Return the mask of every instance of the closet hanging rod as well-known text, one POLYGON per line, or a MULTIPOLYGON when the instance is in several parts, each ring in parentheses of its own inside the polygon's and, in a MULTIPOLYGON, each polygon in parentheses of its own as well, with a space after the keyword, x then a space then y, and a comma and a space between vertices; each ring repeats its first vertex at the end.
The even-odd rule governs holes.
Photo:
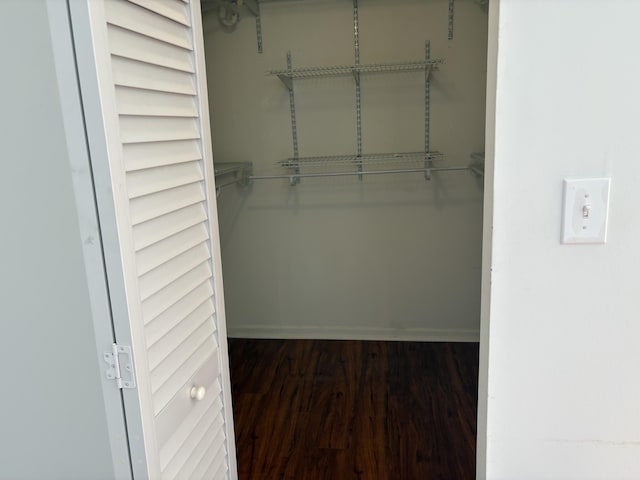
MULTIPOLYGON (((413 163, 420 162, 421 165, 425 160, 441 160, 445 157, 441 152, 433 151, 422 151, 420 152, 386 153, 364 154, 359 155, 355 154, 290 158, 277 162, 282 166, 287 168, 329 166, 362 164, 366 166, 373 165, 388 165, 391 163, 413 163)), ((412 165, 416 168, 420 165, 412 165)), ((407 169, 411 166, 405 166, 407 169)))
POLYGON ((355 176, 362 175, 377 175, 390 174, 413 173, 419 173, 445 171, 459 171, 470 170, 470 166, 453 166, 451 167, 438 167, 407 169, 381 170, 355 172, 333 172, 311 173, 268 175, 252 175, 247 178, 251 181, 254 180, 279 179, 305 178, 324 177, 355 176))

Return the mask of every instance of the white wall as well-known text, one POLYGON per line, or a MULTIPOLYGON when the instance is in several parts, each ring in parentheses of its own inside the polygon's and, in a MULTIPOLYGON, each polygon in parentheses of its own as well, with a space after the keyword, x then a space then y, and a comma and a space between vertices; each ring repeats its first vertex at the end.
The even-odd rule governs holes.
MULTIPOLYGON (((0 362, 2 369, 0 404, 0 479, 35 479, 48 478, 71 479, 128 478, 128 457, 114 470, 101 379, 103 375, 92 320, 94 315, 88 286, 70 165, 48 21, 46 1, 3 0, 0 4, 0 57, 3 63, 3 74, 0 80, 0 152, 2 171, 0 178, 0 217, 3 223, 0 243, 0 362)), ((57 2, 62 15, 66 15, 65 2, 57 2)), ((99 243, 94 236, 85 240, 98 248, 99 243)), ((74 133, 82 139, 84 133, 81 128, 74 133)))
MULTIPOLYGON (((481 249, 482 192, 475 178, 468 172, 434 174, 434 181, 426 182, 420 174, 364 178, 303 179, 301 185, 291 188, 286 180, 256 181, 250 189, 224 189, 219 200, 228 323, 230 336, 368 338, 477 339, 479 327, 481 249)), ((294 66, 353 64, 352 2, 347 0, 263 3, 264 55, 257 54, 254 18, 246 14, 233 33, 222 31, 214 13, 206 16, 204 21, 215 160, 220 161, 253 161, 256 174, 281 173, 275 163, 292 155, 288 93, 277 78, 264 75, 267 70, 286 67, 286 50, 292 50, 294 66)), ((447 154, 449 165, 467 165, 470 153, 484 148, 484 114, 486 66, 486 13, 471 0, 456 1, 455 40, 447 41, 447 0, 360 1, 361 63, 421 60, 424 56, 424 40, 431 39, 433 57, 444 57, 446 62, 432 79, 431 147, 447 154)), ((424 75, 414 74, 371 76, 362 79, 363 152, 420 151, 424 144, 424 75)), ((353 78, 299 81, 296 86, 300 155, 355 153, 355 107, 353 78)))
MULTIPOLYGON (((495 126, 495 173, 492 216, 493 235, 490 316, 483 319, 483 338, 490 338, 490 348, 482 347, 488 366, 488 383, 480 383, 481 396, 487 396, 486 473, 482 467, 480 477, 494 479, 640 479, 640 288, 637 271, 640 264, 640 220, 635 203, 640 176, 638 121, 640 114, 640 30, 636 27, 640 12, 640 2, 621 0, 503 0, 500 5, 495 126), (562 178, 612 176, 609 240, 605 245, 560 245, 562 178)), ((480 435, 485 434, 481 418, 480 435)))

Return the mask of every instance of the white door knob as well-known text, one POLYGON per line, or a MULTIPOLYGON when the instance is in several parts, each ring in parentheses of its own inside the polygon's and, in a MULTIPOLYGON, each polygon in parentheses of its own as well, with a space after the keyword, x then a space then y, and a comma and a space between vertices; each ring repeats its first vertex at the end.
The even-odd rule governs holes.
POLYGON ((190 391, 190 395, 192 399, 195 399, 199 401, 203 399, 205 397, 206 393, 206 388, 203 386, 193 386, 190 391))

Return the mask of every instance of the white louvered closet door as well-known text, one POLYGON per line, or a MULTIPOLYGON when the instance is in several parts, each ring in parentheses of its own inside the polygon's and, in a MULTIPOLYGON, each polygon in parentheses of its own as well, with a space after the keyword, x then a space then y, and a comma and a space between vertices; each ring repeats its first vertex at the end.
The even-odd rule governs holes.
POLYGON ((153 479, 224 479, 236 477, 227 352, 226 347, 216 211, 199 3, 180 0, 108 0, 99 4, 89 1, 90 19, 99 80, 123 274, 138 384, 137 400, 143 437, 146 474, 153 479), (193 399, 194 388, 204 397, 193 399))

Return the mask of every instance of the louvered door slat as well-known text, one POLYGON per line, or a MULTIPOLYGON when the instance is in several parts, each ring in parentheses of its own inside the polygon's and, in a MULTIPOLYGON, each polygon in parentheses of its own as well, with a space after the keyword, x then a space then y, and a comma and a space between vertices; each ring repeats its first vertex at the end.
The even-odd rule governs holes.
POLYGON ((140 294, 143 301, 155 294, 197 266, 204 263, 208 263, 210 255, 207 245, 204 242, 173 258, 140 278, 140 294))
POLYGON ((123 143, 133 143, 163 141, 191 139, 199 138, 199 133, 196 121, 190 118, 174 117, 157 117, 121 116, 120 121, 123 132, 122 137, 123 143))
MULTIPOLYGON (((160 450, 159 454, 160 468, 164 471, 168 465, 179 453, 182 446, 189 441, 190 435, 197 426, 202 423, 204 418, 206 418, 219 400, 219 396, 210 395, 206 395, 205 398, 188 411, 182 422, 175 427, 166 437, 160 437, 160 450)), ((214 416, 208 416, 208 420, 215 419, 214 416)), ((207 387, 210 388, 215 386, 215 382, 207 387)))
POLYGON ((135 225, 197 203, 203 202, 206 198, 201 186, 201 182, 195 182, 186 185, 135 198, 131 202, 131 210, 132 224, 135 225))
POLYGON ((195 72, 190 51, 167 43, 159 42, 152 38, 120 27, 115 25, 111 25, 108 30, 110 44, 112 55, 116 55, 122 57, 172 69, 191 73, 195 72))
MULTIPOLYGON (((132 172, 127 175, 127 179, 129 198, 134 198, 171 189, 182 186, 196 183, 200 184, 204 178, 199 162, 191 162, 173 165, 169 165, 141 171, 132 172)), ((189 197, 192 192, 183 189, 176 193, 182 193, 189 197)), ((156 201, 162 201, 161 197, 157 197, 156 201)))
POLYGON ((207 479, 218 479, 223 478, 223 474, 226 479, 227 466, 226 455, 226 447, 223 440, 221 445, 217 449, 213 456, 214 460, 213 465, 218 466, 215 470, 215 474, 206 474, 200 478, 207 479))
MULTIPOLYGON (((225 461, 225 453, 224 437, 222 442, 215 452, 211 459, 207 457, 208 463, 203 462, 192 474, 192 479, 204 479, 223 478, 222 475, 226 474, 225 461), (219 469, 218 476, 214 476, 219 469)), ((216 448, 214 444, 213 449, 216 448)))
POLYGON ((195 449, 191 453, 183 466, 175 476, 170 476, 168 470, 163 474, 163 478, 169 479, 196 478, 193 474, 197 467, 202 463, 206 453, 214 451, 219 442, 224 436, 221 428, 223 425, 222 415, 220 414, 195 449))
POLYGON ((197 224, 206 221, 207 217, 203 204, 196 204, 162 216, 153 219, 133 227, 133 234, 134 246, 136 250, 140 250, 197 224))
POLYGON ((140 276, 156 268, 165 262, 194 246, 209 239, 209 235, 204 223, 200 223, 178 233, 139 251, 136 256, 137 271, 140 276))
POLYGON ((171 480, 183 478, 192 478, 189 473, 194 462, 199 461, 213 443, 216 433, 216 429, 219 429, 220 425, 217 416, 207 427, 202 436, 196 436, 195 433, 189 438, 190 442, 183 447, 184 455, 183 463, 181 464, 174 459, 167 467, 164 471, 162 476, 163 480, 171 480))
POLYGON ((129 144, 123 145, 123 157, 126 171, 128 172, 137 170, 187 162, 197 160, 201 160, 202 156, 197 140, 184 140, 182 141, 171 141, 153 142, 137 144, 129 144))
MULTIPOLYGON (((211 450, 215 453, 212 455, 213 459, 212 464, 216 464, 220 468, 224 468, 226 471, 226 461, 225 457, 226 451, 224 443, 224 435, 221 435, 216 438, 216 442, 213 444, 211 450)), ((203 479, 206 478, 221 478, 219 477, 207 476, 203 475, 199 476, 194 475, 193 478, 203 479)))
MULTIPOLYGON (((211 478, 205 476, 206 472, 210 469, 215 460, 216 459, 212 460, 211 455, 203 455, 202 458, 196 467, 192 472, 190 476, 193 479, 202 479, 211 478)), ((215 450, 217 445, 222 441, 221 447, 224 448, 224 435, 221 435, 219 431, 218 433, 221 439, 217 436, 214 442, 210 447, 211 451, 215 450)))
POLYGON ((115 56, 112 58, 113 76, 115 85, 172 93, 192 95, 196 95, 196 91, 193 81, 192 74, 149 64, 121 57, 115 56))
POLYGON ((213 468, 209 469, 206 474, 201 478, 206 479, 222 479, 227 478, 227 470, 228 472, 227 464, 225 448, 222 448, 221 451, 217 452, 215 456, 216 459, 213 464, 213 468))
POLYGON ((130 2, 141 6, 147 9, 157 13, 165 17, 169 18, 186 26, 190 26, 191 24, 189 20, 186 7, 181 0, 129 0, 130 2))
POLYGON ((176 303, 188 293, 205 281, 211 278, 212 274, 210 267, 205 264, 201 264, 176 280, 162 290, 160 295, 155 295, 142 302, 142 311, 144 322, 148 323, 176 303))
POLYGON ((107 18, 107 23, 142 34, 159 41, 192 50, 192 45, 190 35, 190 29, 186 26, 176 22, 160 14, 156 13, 124 0, 109 0, 105 3, 105 7, 107 18))
MULTIPOLYGON (((182 117, 189 117, 196 118, 198 114, 193 96, 187 95, 175 94, 125 87, 116 87, 116 97, 119 114, 124 115, 155 116, 182 117)), ((190 158, 196 160, 200 158, 190 158)))
POLYGON ((206 301, 188 315, 175 324, 173 328, 169 329, 167 333, 156 341, 155 343, 149 346, 148 353, 149 370, 154 370, 166 357, 171 352, 181 344, 205 322, 213 316, 214 310, 212 303, 210 301, 206 301))
MULTIPOLYGON (((195 352, 197 352, 201 349, 209 355, 210 355, 215 347, 212 338, 214 331, 213 322, 208 322, 208 318, 204 318, 198 328, 173 350, 169 351, 165 357, 155 368, 151 370, 151 383, 152 391, 155 393, 174 377, 179 388, 196 370, 200 366, 188 365, 195 352)), ((173 393, 177 391, 176 387, 173 393)))
POLYGON ((202 421, 202 417, 208 412, 215 411, 221 404, 220 396, 212 396, 210 398, 204 397, 208 402, 203 412, 198 411, 200 405, 192 412, 190 412, 184 423, 179 426, 171 437, 162 447, 160 451, 160 463, 164 471, 172 461, 177 457, 177 462, 180 463, 180 458, 189 452, 184 447, 189 440, 189 433, 202 421))
MULTIPOLYGON (((206 303, 211 298, 212 290, 208 281, 204 282, 189 292, 168 309, 164 312, 145 325, 145 332, 147 340, 147 345, 150 350, 156 343, 160 341, 197 309, 206 303)), ((167 351, 166 349, 161 351, 167 351)))

